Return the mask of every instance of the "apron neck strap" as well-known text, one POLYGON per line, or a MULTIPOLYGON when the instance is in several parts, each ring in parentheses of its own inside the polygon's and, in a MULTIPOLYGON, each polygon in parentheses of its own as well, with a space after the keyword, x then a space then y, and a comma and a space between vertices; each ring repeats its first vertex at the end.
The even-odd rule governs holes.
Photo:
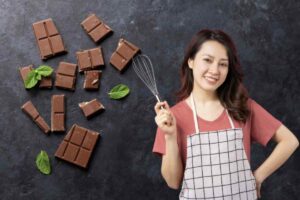
MULTIPOLYGON (((199 131, 199 127, 197 117, 197 113, 195 103, 192 92, 191 94, 191 102, 193 114, 195 129, 196 133, 197 133, 201 132, 199 131)), ((228 117, 232 130, 233 129, 235 128, 234 125, 233 121, 228 112, 226 108, 225 109, 226 113, 228 117)))

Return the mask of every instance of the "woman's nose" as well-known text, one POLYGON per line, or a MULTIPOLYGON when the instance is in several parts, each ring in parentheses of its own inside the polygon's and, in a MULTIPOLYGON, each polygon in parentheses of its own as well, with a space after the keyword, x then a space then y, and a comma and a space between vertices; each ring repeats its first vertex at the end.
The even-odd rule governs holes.
POLYGON ((217 62, 214 62, 210 65, 209 70, 210 72, 214 74, 218 74, 219 70, 218 64, 219 65, 217 62))

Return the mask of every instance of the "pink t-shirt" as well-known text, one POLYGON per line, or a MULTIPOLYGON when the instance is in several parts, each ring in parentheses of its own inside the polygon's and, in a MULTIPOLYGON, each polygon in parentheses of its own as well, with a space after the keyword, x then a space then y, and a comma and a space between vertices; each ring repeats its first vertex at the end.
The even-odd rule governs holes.
MULTIPOLYGON (((274 117, 254 100, 249 97, 247 104, 250 111, 250 115, 245 124, 236 120, 232 118, 235 128, 242 128, 244 136, 244 145, 246 153, 248 160, 250 160, 250 149, 251 141, 257 142, 264 146, 266 146, 268 142, 272 137, 276 131, 283 123, 274 117)), ((178 137, 178 144, 180 153, 185 167, 187 150, 186 143, 186 136, 195 133, 195 129, 192 109, 188 105, 184 100, 179 102, 170 109, 176 118, 177 123, 178 137)), ((225 110, 215 121, 208 121, 203 119, 198 116, 197 118, 199 126, 200 132, 207 131, 212 131, 226 129, 231 128, 229 120, 225 110)), ((153 152, 161 155, 165 153, 165 142, 164 133, 158 127, 153 148, 153 152)))

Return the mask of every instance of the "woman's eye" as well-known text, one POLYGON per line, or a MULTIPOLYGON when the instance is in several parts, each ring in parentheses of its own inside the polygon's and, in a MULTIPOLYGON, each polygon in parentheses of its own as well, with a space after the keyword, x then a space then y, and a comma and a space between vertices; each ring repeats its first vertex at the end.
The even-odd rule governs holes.
POLYGON ((222 67, 226 67, 229 66, 225 63, 222 63, 221 65, 222 67))
POLYGON ((209 62, 211 62, 211 60, 206 58, 205 60, 204 58, 204 61, 209 62))

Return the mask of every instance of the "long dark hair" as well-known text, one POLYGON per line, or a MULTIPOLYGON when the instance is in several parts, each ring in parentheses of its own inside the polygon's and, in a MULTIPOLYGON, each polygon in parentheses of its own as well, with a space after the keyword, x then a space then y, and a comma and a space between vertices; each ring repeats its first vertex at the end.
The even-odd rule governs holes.
POLYGON ((222 105, 226 108, 231 116, 236 120, 245 123, 248 117, 250 112, 247 106, 248 94, 246 89, 243 84, 243 80, 244 74, 243 74, 237 54, 236 48, 232 40, 227 34, 220 30, 214 30, 204 29, 199 32, 193 36, 186 50, 184 58, 180 70, 180 75, 181 85, 180 90, 176 93, 177 101, 181 101, 187 98, 190 94, 192 92, 194 80, 192 71, 188 65, 188 59, 194 59, 196 54, 200 49, 203 43, 209 40, 216 41, 220 43, 226 48, 227 54, 229 61, 229 70, 226 79, 222 85, 217 89, 217 95, 220 100, 222 105))

